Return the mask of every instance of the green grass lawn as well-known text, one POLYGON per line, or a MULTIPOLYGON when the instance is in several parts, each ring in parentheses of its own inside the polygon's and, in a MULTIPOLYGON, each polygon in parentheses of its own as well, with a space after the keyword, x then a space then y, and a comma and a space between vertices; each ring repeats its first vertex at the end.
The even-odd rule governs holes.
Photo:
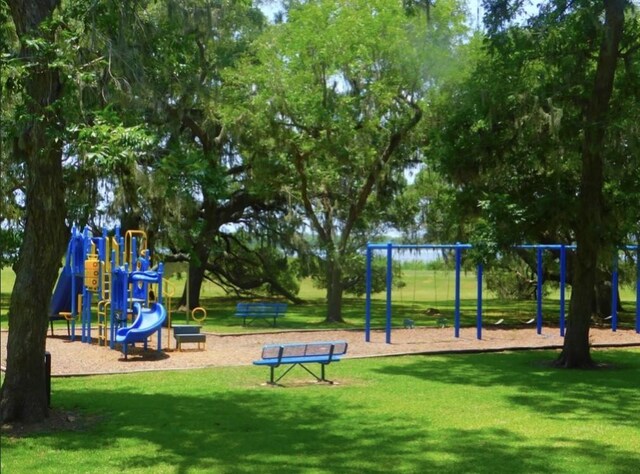
POLYGON ((309 375, 297 369, 285 378, 286 388, 272 388, 259 385, 267 376, 266 368, 244 367, 92 377, 53 379, 53 406, 78 415, 79 430, 33 434, 23 438, 2 438, 2 473, 114 472, 191 473, 295 472, 328 473, 346 472, 529 473, 635 473, 640 462, 640 390, 640 350, 595 351, 597 359, 613 366, 606 370, 570 371, 549 368, 546 362, 555 356, 550 352, 401 357, 361 360, 345 360, 328 368, 328 375, 340 383, 334 386, 306 384, 309 375))

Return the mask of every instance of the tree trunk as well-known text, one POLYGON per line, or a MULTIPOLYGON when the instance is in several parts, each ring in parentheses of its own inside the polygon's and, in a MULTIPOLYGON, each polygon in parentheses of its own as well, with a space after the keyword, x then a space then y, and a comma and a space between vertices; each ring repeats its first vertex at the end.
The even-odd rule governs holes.
POLYGON ((610 281, 597 281, 595 285, 595 289, 593 293, 593 300, 592 313, 603 319, 609 317, 612 313, 611 296, 612 298, 612 287, 610 281))
MULTIPOLYGON (((14 142, 13 151, 18 159, 25 163, 26 175, 25 194, 26 204, 24 237, 16 266, 16 279, 9 306, 9 334, 7 344, 7 370, 0 396, 0 420, 5 421, 39 422, 49 415, 44 376, 44 357, 50 298, 65 247, 65 210, 62 165, 62 145, 55 132, 60 129, 62 120, 54 109, 62 91, 58 71, 48 68, 43 57, 36 51, 30 50, 23 41, 21 56, 31 62, 37 61, 25 79, 26 105, 30 118, 14 142)), ((35 34, 41 22, 48 18, 60 2, 53 0, 11 0, 9 4, 17 32, 21 40, 35 34)))
POLYGON ((325 322, 334 323, 343 323, 344 321, 341 314, 342 308, 343 289, 342 280, 342 272, 339 263, 332 259, 327 264, 327 314, 325 322))
POLYGON ((602 235, 604 165, 602 153, 610 101, 619 54, 619 45, 623 31, 625 0, 605 0, 605 19, 603 35, 596 69, 594 86, 585 116, 585 128, 582 153, 582 165, 576 234, 577 247, 572 292, 567 330, 562 351, 556 363, 560 366, 570 368, 581 368, 593 366, 590 353, 589 334, 593 296, 597 274, 597 262, 601 244, 600 240, 602 235))
POLYGON ((188 279, 185 285, 182 296, 179 303, 179 306, 187 306, 187 292, 188 294, 188 298, 189 306, 188 311, 201 305, 199 300, 201 292, 201 288, 204 280, 205 268, 203 265, 196 265, 195 263, 191 262, 188 269, 188 279))

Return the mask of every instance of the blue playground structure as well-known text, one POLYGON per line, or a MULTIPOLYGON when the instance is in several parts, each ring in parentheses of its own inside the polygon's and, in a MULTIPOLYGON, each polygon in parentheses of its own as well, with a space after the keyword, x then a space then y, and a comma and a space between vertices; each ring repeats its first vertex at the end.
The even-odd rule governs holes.
MULTIPOLYGON (((163 263, 152 269, 146 242, 146 235, 142 230, 127 231, 123 237, 117 227, 110 237, 105 229, 101 236, 93 236, 88 226, 82 231, 73 226, 64 264, 53 293, 50 305, 49 321, 66 320, 68 325, 68 334, 72 342, 76 337, 76 325, 79 320, 81 327, 81 342, 92 343, 92 314, 95 300, 97 308, 98 343, 115 349, 118 329, 126 328, 135 313, 147 329, 147 337, 158 332, 158 350, 161 351, 160 327, 155 326, 151 332, 147 322, 153 319, 148 316, 147 308, 151 305, 154 309, 153 313, 166 313, 162 305, 163 291, 163 263), (134 313, 134 307, 137 303, 139 310, 134 313)), ((144 342, 138 335, 138 340, 128 342, 144 342)), ((126 356, 127 343, 122 346, 126 356)))
MULTIPOLYGON (((472 248, 472 244, 426 244, 422 245, 383 243, 379 244, 371 243, 367 245, 366 254, 365 342, 370 342, 371 322, 372 264, 374 253, 384 251, 386 262, 386 302, 385 339, 386 343, 391 344, 392 317, 393 251, 412 250, 453 250, 455 258, 455 278, 454 337, 460 337, 460 277, 462 266, 462 252, 472 248)), ((560 276, 560 300, 559 317, 560 335, 564 338, 566 327, 565 319, 566 311, 566 305, 565 296, 567 263, 566 265, 567 250, 574 250, 575 246, 562 244, 542 245, 521 245, 513 247, 520 249, 534 249, 536 253, 537 268, 536 297, 536 329, 538 334, 542 333, 543 314, 542 309, 543 292, 542 287, 544 281, 543 262, 544 251, 552 250, 559 252, 560 276)), ((619 252, 615 252, 612 274, 611 319, 611 329, 615 332, 618 327, 617 291, 618 287, 618 266, 619 252)), ((636 251, 636 306, 635 325, 636 333, 640 333, 640 245, 626 245, 619 250, 636 251)), ((476 265, 477 283, 476 328, 476 339, 482 339, 482 294, 483 266, 481 262, 476 265)))

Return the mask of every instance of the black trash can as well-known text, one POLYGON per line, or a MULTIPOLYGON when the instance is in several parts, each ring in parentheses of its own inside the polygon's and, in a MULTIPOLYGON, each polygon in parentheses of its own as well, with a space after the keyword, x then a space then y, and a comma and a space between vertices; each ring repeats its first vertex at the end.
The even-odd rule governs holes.
POLYGON ((45 368, 45 387, 49 409, 51 406, 51 355, 49 351, 45 351, 44 370, 45 368))

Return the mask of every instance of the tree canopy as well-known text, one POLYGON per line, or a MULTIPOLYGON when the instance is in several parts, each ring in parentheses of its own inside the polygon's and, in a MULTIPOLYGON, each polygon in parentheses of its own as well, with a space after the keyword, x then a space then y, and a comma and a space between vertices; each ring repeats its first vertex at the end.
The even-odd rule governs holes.
POLYGON ((10 307, 10 357, 0 405, 2 419, 46 417, 40 379, 48 302, 64 248, 65 231, 74 221, 97 228, 118 223, 125 229, 142 227, 163 259, 189 262, 189 302, 197 305, 202 281, 207 277, 232 294, 280 295, 297 302, 298 278, 309 275, 327 289, 327 321, 340 321, 343 293, 363 290, 365 243, 397 229, 411 239, 470 240, 496 252, 518 242, 575 242, 578 248, 571 266, 573 288, 569 330, 560 364, 571 367, 589 365, 588 327, 592 294, 601 262, 609 261, 618 244, 640 238, 640 130, 640 19, 637 3, 627 0, 550 0, 532 11, 520 0, 485 0, 485 29, 470 33, 465 5, 457 0, 287 0, 272 24, 252 0, 172 0, 125 2, 0 0, 1 166, 0 265, 12 264, 18 273, 10 307))
POLYGON ((464 30, 461 13, 454 2, 443 2, 440 11, 427 22, 419 15, 413 18, 406 15, 401 2, 324 0, 291 3, 286 22, 269 29, 256 44, 255 59, 250 57, 234 75, 234 82, 245 104, 234 111, 235 120, 252 130, 244 149, 260 144, 265 153, 254 179, 279 187, 287 193, 292 213, 303 216, 306 229, 319 242, 315 255, 322 273, 316 276, 327 289, 328 320, 340 322, 341 294, 363 277, 361 249, 365 243, 391 221, 385 211, 404 184, 404 170, 416 160, 414 130, 423 117, 428 91, 435 87, 445 66, 442 60, 464 30), (353 275, 352 268, 360 269, 360 276, 353 275))
MULTIPOLYGON (((625 200, 638 195, 638 165, 637 132, 629 120, 637 120, 638 80, 638 14, 633 5, 622 1, 588 1, 568 3, 551 1, 544 4, 538 13, 518 20, 519 2, 486 2, 488 33, 483 54, 471 74, 447 90, 437 116, 440 126, 431 128, 430 152, 439 171, 456 187, 456 211, 477 224, 468 229, 471 240, 493 241, 502 249, 511 244, 526 242, 577 242, 578 250, 572 268, 573 296, 570 317, 572 335, 579 330, 582 353, 563 361, 568 365, 587 365, 590 361, 586 346, 593 290, 597 279, 596 263, 600 261, 611 262, 611 254, 621 243, 637 237, 639 213, 625 200)), ((564 353, 572 353, 566 345, 564 353)))

